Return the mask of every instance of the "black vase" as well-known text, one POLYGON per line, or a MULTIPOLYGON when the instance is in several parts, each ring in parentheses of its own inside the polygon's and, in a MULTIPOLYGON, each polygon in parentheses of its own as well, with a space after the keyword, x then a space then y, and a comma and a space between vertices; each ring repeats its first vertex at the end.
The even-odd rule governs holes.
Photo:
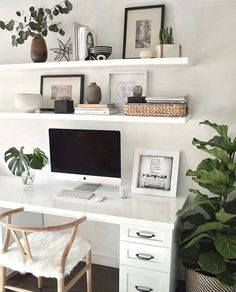
POLYGON ((33 37, 31 45, 31 57, 32 61, 37 63, 38 62, 46 62, 48 57, 48 52, 46 43, 43 37, 39 35, 38 35, 34 37, 33 37))

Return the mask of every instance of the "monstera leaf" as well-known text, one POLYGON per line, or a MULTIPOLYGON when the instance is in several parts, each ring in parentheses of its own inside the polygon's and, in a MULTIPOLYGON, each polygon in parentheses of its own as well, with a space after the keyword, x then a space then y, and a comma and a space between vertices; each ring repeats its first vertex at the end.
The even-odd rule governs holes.
POLYGON ((17 176, 21 176, 24 171, 29 167, 29 161, 27 155, 26 156, 23 152, 24 147, 21 147, 19 152, 14 146, 7 151, 5 153, 5 162, 8 162, 8 167, 12 174, 17 176))
POLYGON ((25 148, 21 146, 20 150, 19 150, 14 147, 13 147, 6 151, 5 154, 5 162, 8 162, 8 167, 12 174, 17 176, 21 176, 23 172, 29 169, 29 168, 36 169, 41 169, 47 164, 48 160, 48 159, 44 152, 38 148, 34 149, 32 154, 24 154, 23 149, 25 148))

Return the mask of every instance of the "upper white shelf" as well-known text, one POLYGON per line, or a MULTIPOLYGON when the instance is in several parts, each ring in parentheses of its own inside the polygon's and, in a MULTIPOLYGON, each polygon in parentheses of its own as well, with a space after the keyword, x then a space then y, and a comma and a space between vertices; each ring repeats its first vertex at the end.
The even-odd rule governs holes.
POLYGON ((185 124, 190 120, 190 116, 184 117, 161 117, 145 116, 147 117, 141 116, 127 116, 123 114, 107 115, 90 115, 68 114, 42 113, 24 113, 14 112, 10 113, 2 112, 0 115, 0 119, 20 119, 43 120, 56 120, 79 121, 90 121, 113 122, 127 122, 142 123, 177 124, 185 124))
POLYGON ((87 69, 91 68, 93 69, 100 68, 104 68, 135 67, 142 67, 169 66, 190 66, 194 63, 187 57, 183 57, 179 58, 160 58, 138 59, 112 59, 104 60, 96 61, 98 60, 92 61, 81 61, 59 62, 32 63, 18 64, 0 64, 0 71, 13 70, 41 70, 76 69, 87 69))

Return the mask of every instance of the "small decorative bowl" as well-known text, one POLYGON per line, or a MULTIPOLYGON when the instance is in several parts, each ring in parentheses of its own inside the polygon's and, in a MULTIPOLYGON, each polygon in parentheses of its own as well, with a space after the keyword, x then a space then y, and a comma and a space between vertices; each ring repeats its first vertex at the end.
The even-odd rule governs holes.
POLYGON ((97 60, 105 60, 109 58, 112 53, 112 47, 108 46, 94 46, 92 47, 91 47, 89 51, 90 53, 90 59, 97 60))
POLYGON ((18 110, 25 112, 34 112, 42 107, 43 102, 43 98, 40 94, 24 93, 19 93, 16 98, 15 101, 15 105, 18 110))

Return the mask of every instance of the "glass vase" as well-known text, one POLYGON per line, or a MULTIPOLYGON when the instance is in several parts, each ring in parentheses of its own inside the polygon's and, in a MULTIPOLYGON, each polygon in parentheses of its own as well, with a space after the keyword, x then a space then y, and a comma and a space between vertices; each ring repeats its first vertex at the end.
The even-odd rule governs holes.
POLYGON ((35 174, 34 170, 30 169, 26 170, 26 171, 22 173, 22 176, 21 174, 23 184, 31 186, 32 185, 33 185, 35 178, 35 174))

